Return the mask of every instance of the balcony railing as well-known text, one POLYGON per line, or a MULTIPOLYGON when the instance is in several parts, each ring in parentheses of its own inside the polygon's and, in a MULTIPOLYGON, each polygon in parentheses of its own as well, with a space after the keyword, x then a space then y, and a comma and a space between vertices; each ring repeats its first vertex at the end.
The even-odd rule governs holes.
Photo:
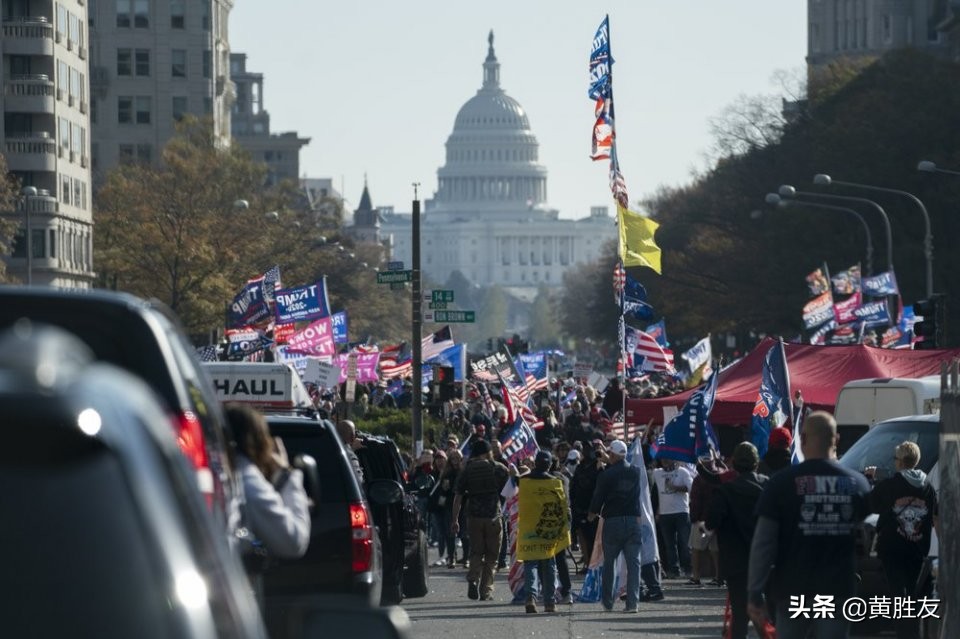
POLYGON ((2 31, 4 38, 28 39, 52 39, 54 36, 54 27, 46 17, 21 17, 19 18, 12 18, 4 20, 2 27, 2 31))
POLYGON ((33 75, 17 75, 11 76, 4 86, 5 95, 10 96, 37 97, 53 97, 55 92, 54 84, 47 75, 41 74, 33 75))
POLYGON ((5 146, 7 154, 52 154, 56 152, 56 141, 46 132, 39 133, 19 134, 8 134, 6 137, 5 146))
POLYGON ((31 214, 56 214, 58 211, 58 204, 57 199, 49 194, 47 190, 38 189, 38 195, 27 198, 17 198, 16 211, 19 213, 24 213, 26 204, 25 199, 29 204, 31 214))

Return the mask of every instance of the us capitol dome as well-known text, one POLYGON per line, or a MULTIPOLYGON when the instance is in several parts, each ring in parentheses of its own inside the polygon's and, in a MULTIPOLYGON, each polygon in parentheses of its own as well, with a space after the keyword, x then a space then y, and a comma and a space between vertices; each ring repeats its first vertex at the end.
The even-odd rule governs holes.
MULTIPOLYGON (((607 206, 592 207, 589 217, 577 220, 559 218, 559 211, 547 205, 547 168, 539 163, 539 145, 527 114, 519 102, 505 93, 500 84, 500 65, 495 54, 493 31, 489 32, 481 89, 459 109, 446 144, 445 164, 437 170, 437 188, 432 198, 426 200, 421 221, 421 265, 426 277, 441 287, 456 270, 479 287, 498 285, 513 296, 531 302, 541 284, 553 287, 562 285, 564 271, 576 265, 596 260, 606 242, 616 237, 616 226, 607 206)), ((356 213, 354 227, 359 234, 363 223, 375 225, 376 236, 389 245, 392 260, 411 265, 411 214, 394 212, 391 206, 373 210, 365 184, 364 197, 356 213)), ((584 119, 585 131, 592 125, 589 112, 584 119)), ((589 163, 585 160, 584 174, 589 174, 589 163)))

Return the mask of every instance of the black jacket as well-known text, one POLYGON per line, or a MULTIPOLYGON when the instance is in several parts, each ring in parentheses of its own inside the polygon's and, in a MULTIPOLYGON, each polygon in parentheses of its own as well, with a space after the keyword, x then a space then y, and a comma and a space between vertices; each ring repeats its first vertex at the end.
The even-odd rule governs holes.
POLYGON ((705 522, 708 529, 716 531, 719 546, 720 568, 724 578, 735 576, 745 576, 748 571, 750 548, 756 521, 755 509, 768 477, 754 473, 741 473, 733 481, 722 484, 715 489, 709 507, 707 518, 705 522))
POLYGON ((893 558, 914 562, 923 561, 929 550, 933 517, 937 508, 936 493, 921 471, 908 471, 910 480, 899 472, 873 486, 869 501, 871 510, 879 514, 877 525, 877 551, 882 560, 893 558))
POLYGON ((757 473, 769 476, 785 467, 791 465, 791 453, 789 449, 770 448, 766 453, 760 462, 757 473))

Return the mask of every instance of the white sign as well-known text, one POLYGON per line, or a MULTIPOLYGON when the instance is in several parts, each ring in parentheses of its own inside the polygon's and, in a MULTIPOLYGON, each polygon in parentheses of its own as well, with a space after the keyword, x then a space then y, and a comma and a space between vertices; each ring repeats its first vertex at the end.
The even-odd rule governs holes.
POLYGON ((307 361, 306 369, 303 375, 303 380, 314 383, 319 387, 328 389, 335 388, 339 382, 340 373, 340 369, 337 365, 326 363, 312 358, 307 361))
POLYGON ((592 372, 594 366, 590 363, 585 363, 577 362, 574 367, 573 372, 575 378, 580 379, 584 378, 588 378, 592 372))

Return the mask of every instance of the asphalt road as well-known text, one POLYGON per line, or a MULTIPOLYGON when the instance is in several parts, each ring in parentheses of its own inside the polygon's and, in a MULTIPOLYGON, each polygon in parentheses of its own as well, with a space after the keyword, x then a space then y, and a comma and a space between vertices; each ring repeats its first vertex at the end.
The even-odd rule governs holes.
MULTIPOLYGON (((515 639, 537 637, 580 639, 597 637, 692 638, 720 639, 726 592, 725 588, 685 586, 681 580, 664 581, 665 600, 658 602, 641 603, 639 614, 622 613, 622 602, 611 612, 605 612, 599 603, 575 603, 571 605, 559 605, 557 614, 540 613, 526 614, 522 605, 511 603, 512 597, 506 579, 506 571, 502 571, 495 577, 495 589, 492 601, 473 601, 467 598, 466 569, 458 568, 430 567, 430 592, 425 598, 405 600, 402 606, 409 616, 413 627, 412 636, 418 639, 457 639, 480 638, 515 639)), ((857 637, 892 637, 892 634, 861 634, 867 628, 860 628, 857 637)), ((579 590, 582 577, 575 576, 573 590, 579 590)), ((431 549, 430 560, 436 560, 435 549, 431 549)), ((751 627, 750 637, 756 637, 751 627)))

